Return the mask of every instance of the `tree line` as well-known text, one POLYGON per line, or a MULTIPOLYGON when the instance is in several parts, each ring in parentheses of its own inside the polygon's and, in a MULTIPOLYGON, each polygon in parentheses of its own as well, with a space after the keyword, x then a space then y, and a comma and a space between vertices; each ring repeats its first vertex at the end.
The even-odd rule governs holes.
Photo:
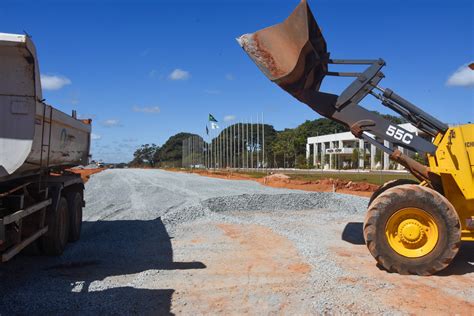
MULTIPOLYGON (((305 168, 310 167, 306 159, 306 143, 308 137, 344 132, 348 131, 348 127, 325 118, 319 118, 314 120, 308 120, 301 124, 295 128, 287 128, 281 131, 275 130, 273 126, 268 124, 264 124, 265 136, 265 144, 257 144, 257 135, 255 125, 253 129, 253 135, 249 135, 249 143, 241 145, 243 148, 250 149, 250 144, 254 146, 254 151, 259 150, 261 155, 264 146, 265 154, 266 167, 271 168, 277 168, 281 167, 290 168, 305 168)), ((172 136, 161 146, 154 144, 144 144, 135 150, 133 160, 128 164, 133 167, 145 167, 178 168, 182 167, 183 141, 188 138, 193 136, 205 142, 201 136, 195 134, 182 132, 172 136)), ((402 118, 390 115, 384 114, 383 117, 396 124, 400 124, 406 122, 402 118)), ((227 138, 224 143, 230 143, 232 135, 225 130, 232 128, 232 125, 221 131, 221 137, 227 138)), ((259 141, 262 141, 260 136, 259 141)))

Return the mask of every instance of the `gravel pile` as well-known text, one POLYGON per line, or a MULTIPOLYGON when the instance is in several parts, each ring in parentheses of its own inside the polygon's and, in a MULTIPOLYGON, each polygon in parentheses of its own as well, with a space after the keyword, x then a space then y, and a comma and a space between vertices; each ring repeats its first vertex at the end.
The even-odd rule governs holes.
POLYGON ((212 213, 222 213, 236 211, 241 211, 256 212, 254 211, 275 212, 282 211, 286 213, 305 210, 318 210, 322 212, 327 219, 332 218, 339 217, 344 214, 348 215, 364 213, 367 206, 367 199, 334 193, 319 192, 317 193, 296 193, 274 194, 247 194, 219 197, 207 199, 194 205, 174 208, 162 216, 163 222, 169 225, 176 225, 197 219, 206 216, 212 216, 212 213))
POLYGON ((362 209, 366 208, 366 201, 360 198, 347 195, 343 195, 335 193, 318 192, 316 193, 292 193, 271 195, 265 194, 248 194, 226 197, 211 198, 201 203, 206 206, 212 211, 216 212, 235 211, 293 211, 315 209, 332 209, 336 212, 344 212, 349 214, 353 214, 358 212, 362 209))

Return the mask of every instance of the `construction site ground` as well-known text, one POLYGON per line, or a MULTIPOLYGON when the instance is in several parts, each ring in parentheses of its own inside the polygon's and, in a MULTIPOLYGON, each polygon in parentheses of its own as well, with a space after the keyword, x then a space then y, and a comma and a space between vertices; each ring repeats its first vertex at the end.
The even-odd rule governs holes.
POLYGON ((465 244, 451 266, 437 275, 429 277, 409 276, 388 273, 378 267, 366 248, 362 235, 362 225, 368 198, 332 192, 312 192, 265 186, 255 181, 219 179, 192 174, 147 169, 110 169, 93 175, 86 185, 83 233, 80 241, 70 245, 61 257, 45 257, 23 253, 0 267, 0 293, 1 297, 0 314, 51 314, 55 315, 78 314, 251 314, 255 315, 278 314, 293 315, 323 313, 378 314, 453 314, 470 315, 474 309, 474 245, 465 244))
POLYGON ((251 180, 270 187, 293 189, 316 192, 335 192, 349 194, 366 197, 370 197, 375 190, 382 184, 393 179, 403 178, 417 180, 408 173, 397 173, 341 172, 318 172, 302 170, 283 171, 279 170, 274 170, 270 171, 266 170, 257 171, 237 170, 219 170, 187 169, 170 169, 170 171, 193 173, 204 176, 224 179, 239 180, 251 180))

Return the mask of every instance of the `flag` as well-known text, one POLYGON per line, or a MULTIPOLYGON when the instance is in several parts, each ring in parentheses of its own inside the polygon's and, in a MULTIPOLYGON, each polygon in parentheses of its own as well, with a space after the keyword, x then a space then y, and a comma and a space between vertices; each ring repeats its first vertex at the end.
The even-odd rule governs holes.
POLYGON ((211 129, 218 129, 219 127, 215 122, 211 122, 211 129))
POLYGON ((210 115, 209 113, 209 118, 208 118, 210 122, 214 122, 217 123, 218 122, 211 113, 210 115))
POLYGON ((206 134, 209 135, 209 130, 207 125, 206 128, 206 134))

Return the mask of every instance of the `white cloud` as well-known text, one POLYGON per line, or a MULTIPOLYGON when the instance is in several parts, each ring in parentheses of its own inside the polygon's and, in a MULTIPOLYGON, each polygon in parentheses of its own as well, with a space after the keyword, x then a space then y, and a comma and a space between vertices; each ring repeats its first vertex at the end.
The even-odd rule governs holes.
POLYGON ((52 75, 41 75, 41 84, 43 89, 46 90, 58 90, 67 85, 72 84, 71 80, 66 77, 62 76, 52 75))
POLYGON ((229 73, 225 75, 225 79, 229 80, 230 81, 235 79, 233 74, 229 73))
POLYGON ((94 140, 100 140, 101 138, 101 136, 97 134, 91 133, 91 139, 94 140))
POLYGON ((224 121, 227 122, 232 121, 236 119, 236 116, 234 115, 228 115, 224 116, 224 121))
POLYGON ((134 106, 133 109, 134 112, 149 113, 160 113, 160 107, 157 106, 145 107, 134 106))
POLYGON ((115 127, 120 126, 120 121, 116 119, 107 119, 102 122, 102 125, 106 127, 115 127))
POLYGON ((216 95, 221 93, 221 91, 216 89, 208 89, 204 90, 204 93, 209 94, 216 95))
POLYGON ((189 72, 181 69, 174 69, 169 76, 170 79, 173 80, 186 80, 190 78, 191 76, 189 72))
POLYGON ((474 87, 474 69, 470 68, 470 65, 466 64, 456 70, 448 79, 446 83, 449 86, 455 86, 474 87))

